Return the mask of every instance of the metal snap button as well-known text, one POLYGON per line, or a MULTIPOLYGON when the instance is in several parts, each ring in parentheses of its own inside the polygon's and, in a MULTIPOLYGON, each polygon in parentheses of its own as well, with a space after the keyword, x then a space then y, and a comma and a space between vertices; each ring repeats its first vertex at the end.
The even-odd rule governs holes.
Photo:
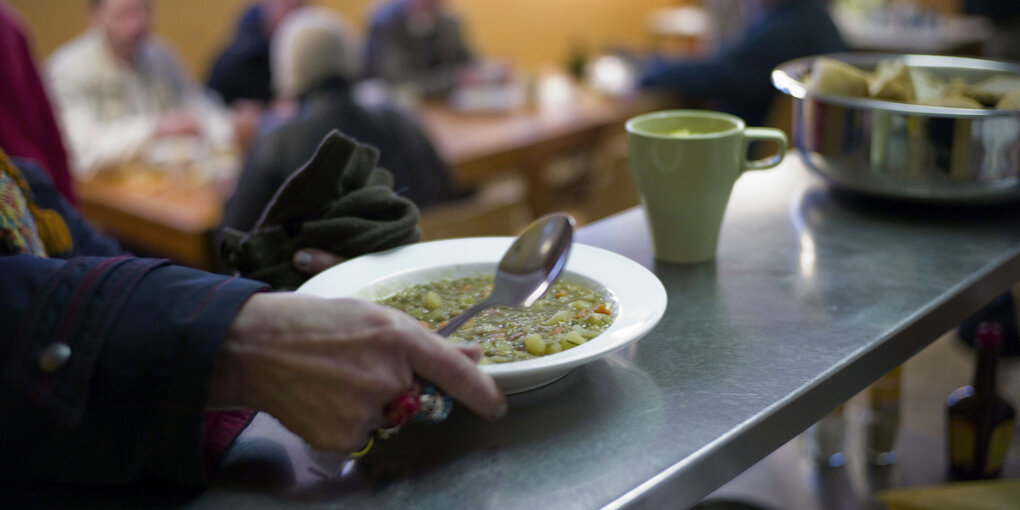
POLYGON ((70 358, 72 353, 71 349, 67 344, 60 342, 54 342, 45 348, 39 356, 39 366, 42 371, 46 373, 53 373, 64 365, 70 358))

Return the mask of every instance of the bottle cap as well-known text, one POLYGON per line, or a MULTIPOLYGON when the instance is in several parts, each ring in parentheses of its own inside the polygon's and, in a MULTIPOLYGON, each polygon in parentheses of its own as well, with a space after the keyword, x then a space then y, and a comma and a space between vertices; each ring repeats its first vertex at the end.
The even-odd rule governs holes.
POLYGON ((975 336, 975 347, 979 348, 998 349, 1001 343, 1002 333, 1001 325, 996 322, 981 322, 978 326, 975 336))

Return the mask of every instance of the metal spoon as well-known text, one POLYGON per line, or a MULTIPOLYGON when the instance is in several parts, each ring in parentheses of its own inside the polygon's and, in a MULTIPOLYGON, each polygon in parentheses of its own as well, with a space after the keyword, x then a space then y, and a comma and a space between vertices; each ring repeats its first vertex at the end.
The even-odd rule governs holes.
POLYGON ((485 300, 472 306, 437 330, 438 335, 447 337, 460 327, 467 320, 486 308, 497 305, 517 307, 528 307, 541 297, 558 277, 566 263, 572 242, 574 221, 571 216, 564 214, 548 214, 534 221, 522 232, 508 249, 499 264, 495 276, 493 290, 485 300))

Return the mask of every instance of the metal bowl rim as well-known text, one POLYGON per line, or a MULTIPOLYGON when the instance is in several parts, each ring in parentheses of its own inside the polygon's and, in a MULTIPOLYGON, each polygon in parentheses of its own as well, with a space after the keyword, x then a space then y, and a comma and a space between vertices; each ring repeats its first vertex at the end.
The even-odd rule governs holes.
POLYGON ((771 78, 774 86, 780 91, 797 99, 810 99, 847 107, 922 116, 963 118, 1007 117, 1020 118, 1020 110, 1005 110, 947 107, 909 104, 877 99, 848 97, 810 92, 801 79, 812 66, 815 59, 822 57, 832 58, 857 66, 873 67, 879 60, 902 58, 908 66, 926 68, 958 68, 982 71, 1010 73, 1020 75, 1020 64, 1006 61, 981 58, 920 54, 868 53, 849 52, 824 54, 798 58, 782 63, 773 70, 771 78))

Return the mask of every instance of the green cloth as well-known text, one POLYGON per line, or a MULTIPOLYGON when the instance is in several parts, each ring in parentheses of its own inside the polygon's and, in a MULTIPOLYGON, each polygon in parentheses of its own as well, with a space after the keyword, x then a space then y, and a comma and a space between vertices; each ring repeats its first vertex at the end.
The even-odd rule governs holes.
POLYGON ((335 130, 326 136, 311 159, 287 179, 264 210, 252 231, 247 233, 230 228, 224 229, 221 253, 224 263, 244 277, 265 282, 278 290, 293 290, 310 277, 293 267, 292 258, 297 250, 308 247, 322 249, 343 257, 349 258, 418 241, 421 235, 418 229, 419 211, 413 202, 394 193, 392 176, 386 170, 376 166, 379 153, 374 147, 354 141, 335 130))

